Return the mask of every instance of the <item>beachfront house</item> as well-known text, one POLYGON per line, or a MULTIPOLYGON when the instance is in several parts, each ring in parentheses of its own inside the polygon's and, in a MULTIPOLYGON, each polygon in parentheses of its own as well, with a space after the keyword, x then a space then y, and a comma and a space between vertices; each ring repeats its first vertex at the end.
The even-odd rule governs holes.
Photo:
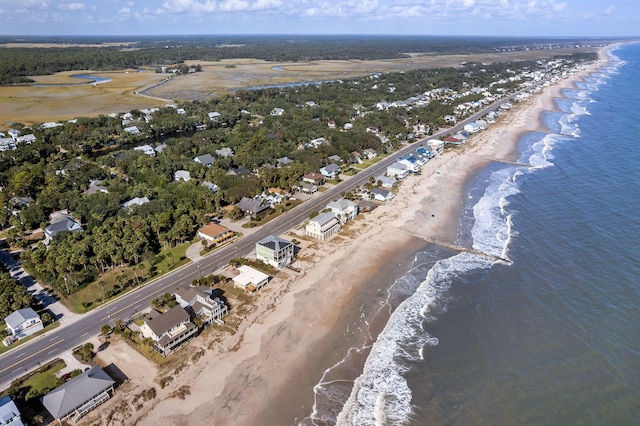
POLYGON ((387 167, 387 176, 392 177, 396 179, 403 179, 408 176, 410 172, 409 168, 405 165, 398 162, 395 162, 387 167))
POLYGON ((415 173, 416 173, 420 170, 421 166, 421 165, 417 158, 412 155, 410 155, 403 157, 399 157, 397 162, 401 164, 406 166, 410 172, 415 173))
POLYGON ((333 235, 337 234, 339 231, 341 226, 339 221, 333 212, 327 212, 319 214, 310 220, 305 227, 305 235, 321 241, 324 241, 333 235))
POLYGON ((427 145, 429 146, 431 150, 438 153, 442 153, 444 149, 444 141, 442 141, 438 139, 431 139, 427 141, 427 145))
POLYGON ((355 219, 358 214, 358 208, 357 204, 351 201, 344 198, 343 198, 330 202, 327 207, 330 211, 334 213, 341 225, 344 225, 347 221, 355 219))
POLYGON ((240 288, 248 292, 253 292, 262 288, 268 283, 270 276, 247 265, 242 265, 237 268, 241 273, 233 278, 234 284, 240 288))
POLYGON ((274 235, 271 235, 264 238, 256 243, 256 258, 261 261, 279 269, 282 269, 292 262, 294 254, 294 247, 293 243, 274 235))
POLYGON ((21 414, 14 402, 9 395, 7 395, 0 398, 0 426, 25 426, 21 418, 21 414))
POLYGON ((42 398, 42 403, 52 416, 60 424, 71 418, 76 423, 82 416, 109 399, 113 395, 115 381, 110 377, 98 366, 94 366, 78 376, 51 391, 42 398))
POLYGON ((375 200, 384 202, 392 200, 394 198, 394 194, 390 191, 380 188, 374 188, 370 191, 372 195, 375 200))
POLYGON ((175 299, 181 307, 194 317, 199 317, 204 325, 208 325, 214 322, 222 324, 221 318, 225 316, 228 312, 228 306, 218 297, 213 297, 213 289, 206 287, 200 287, 180 286, 174 294, 175 299))
POLYGON ((43 329, 43 324, 39 316, 32 308, 28 307, 14 311, 4 319, 8 335, 4 338, 3 343, 7 346, 16 341, 31 335, 43 329))
POLYGON ((397 184, 397 179, 380 175, 375 178, 375 183, 380 185, 380 187, 388 189, 395 187, 397 184))
POLYGON ((197 235, 202 239, 217 244, 221 243, 230 239, 234 236, 234 232, 227 228, 221 225, 214 223, 210 223, 200 228, 197 232, 197 235))
POLYGON ((179 305, 170 309, 164 313, 160 313, 154 310, 145 318, 140 330, 143 337, 153 340, 155 350, 165 357, 174 351, 178 349, 199 332, 197 326, 191 322, 189 313, 179 305))

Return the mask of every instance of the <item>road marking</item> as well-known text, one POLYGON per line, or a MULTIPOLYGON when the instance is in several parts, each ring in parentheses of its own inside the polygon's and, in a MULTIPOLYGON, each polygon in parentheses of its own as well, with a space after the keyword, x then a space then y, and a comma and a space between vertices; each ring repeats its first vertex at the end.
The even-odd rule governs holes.
MULTIPOLYGON (((32 358, 64 341, 64 339, 60 339, 59 341, 48 346, 44 348, 39 351, 32 354, 23 358, 21 361, 23 362, 32 358)), ((0 369, 0 373, 2 373, 10 368, 14 367, 17 364, 15 363, 11 365, 1 370, 0 369)), ((47 353, 50 353, 54 351, 51 351, 47 353)))

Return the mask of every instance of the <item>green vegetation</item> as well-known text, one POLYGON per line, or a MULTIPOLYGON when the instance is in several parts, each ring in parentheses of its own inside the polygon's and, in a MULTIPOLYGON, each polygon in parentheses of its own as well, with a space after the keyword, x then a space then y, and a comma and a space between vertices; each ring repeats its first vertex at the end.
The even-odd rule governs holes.
MULTIPOLYGON (((36 141, 0 153, 0 203, 11 208, 0 211, 0 223, 10 244, 23 247, 22 263, 32 275, 63 298, 75 312, 84 312, 158 275, 186 263, 185 250, 198 228, 208 223, 211 215, 240 219, 242 213, 234 204, 244 197, 254 197, 275 186, 293 193, 305 173, 315 172, 328 163, 328 156, 337 155, 345 160, 344 170, 350 170, 355 151, 374 150, 379 156, 346 173, 353 173, 414 139, 413 128, 418 125, 432 130, 446 125, 444 116, 453 113, 462 100, 477 100, 479 94, 468 89, 481 87, 498 94, 517 88, 522 81, 510 78, 518 71, 543 69, 542 62, 483 64, 470 63, 460 67, 410 71, 403 73, 377 75, 299 87, 238 91, 232 95, 176 105, 185 112, 179 115, 175 108, 165 107, 153 112, 132 110, 125 116, 83 118, 52 128, 35 125, 29 129, 16 122, 12 127, 35 135, 36 141), (48 226, 51 212, 67 209, 82 226, 84 232, 61 232, 46 246, 26 238, 32 230, 48 226), (411 108, 376 106, 380 102, 399 102, 429 92, 428 100, 411 108), (135 197, 146 197, 150 202, 124 210, 121 204, 135 197), (163 148, 152 157, 132 148, 144 144, 163 148), (211 154, 216 162, 208 167, 193 160, 196 156, 211 154), (98 180, 105 191, 86 195, 92 180, 98 180), (189 171, 190 181, 175 181, 174 173, 179 170, 189 171), (14 197, 31 197, 35 201, 25 204, 15 203, 14 197), (231 148, 235 155, 223 156, 215 153, 223 148, 231 148), (129 134, 123 128, 134 124, 141 133, 129 134), (310 147, 309 141, 323 137, 328 142, 310 147), (215 193, 202 183, 213 181, 219 188, 215 193), (275 167, 283 156, 292 161, 284 167, 275 167), (270 115, 275 107, 284 109, 284 115, 270 115), (209 120, 208 112, 219 112, 217 120, 209 120), (250 173, 231 173, 242 167, 250 173), (353 125, 349 131, 343 130, 346 123, 353 125)), ((117 55, 130 55, 147 64, 164 64, 169 53, 189 59, 194 45, 188 38, 180 49, 161 47, 152 40, 140 40, 140 50, 123 51, 100 48, 98 58, 110 58, 105 64, 130 63, 117 55)), ((294 56, 302 53, 298 46, 269 51, 256 37, 244 46, 277 60, 282 51, 294 56)), ((373 53, 371 39, 355 37, 345 55, 352 58, 358 49, 364 58, 373 53)), ((3 309, 31 304, 12 281, 3 309)), ((248 221, 247 227, 258 226, 294 207, 299 201, 289 201, 261 219, 248 221)), ((48 54, 70 64, 85 48, 70 48, 63 53, 53 49, 48 54)), ((303 48, 310 55, 328 56, 336 45, 323 47, 313 36, 316 43, 303 48)), ((386 54, 409 46, 403 38, 377 45, 386 54)), ((215 54, 227 55, 231 51, 208 45, 215 54)), ((202 59, 209 53, 206 46, 199 50, 202 59)), ((577 56, 565 62, 571 64, 585 56, 577 56)))

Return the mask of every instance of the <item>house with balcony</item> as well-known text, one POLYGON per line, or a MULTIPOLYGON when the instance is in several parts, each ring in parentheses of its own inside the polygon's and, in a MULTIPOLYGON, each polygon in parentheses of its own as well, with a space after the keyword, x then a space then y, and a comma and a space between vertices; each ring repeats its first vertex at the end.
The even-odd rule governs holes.
POLYGON ((333 212, 327 212, 319 214, 310 220, 305 227, 305 235, 321 241, 323 241, 338 233, 341 227, 340 223, 333 212))
POLYGON ((201 239, 206 240, 215 244, 218 244, 233 238, 234 232, 227 228, 221 225, 214 223, 210 223, 198 229, 197 234, 201 239))
POLYGON ((327 206, 336 217, 342 226, 343 225, 350 220, 354 220, 358 214, 358 205, 352 201, 342 198, 337 200, 330 202, 327 206))
POLYGON ((178 305, 163 313, 152 310, 148 318, 145 319, 140 329, 141 333, 144 338, 150 338, 154 343, 154 349, 165 357, 185 344, 198 333, 198 327, 191 322, 189 313, 182 307, 178 305))
POLYGON ((43 405, 52 416, 59 424, 63 424, 66 420, 71 419, 76 422, 84 415, 99 405, 110 399, 114 392, 114 387, 115 381, 103 370, 98 366, 94 366, 45 395, 41 400, 43 405))
POLYGON ((408 176, 411 172, 407 166, 398 162, 395 162, 387 167, 387 176, 397 179, 403 179, 408 176))
POLYGON ((294 254, 294 246, 292 242, 273 235, 264 238, 256 243, 256 258, 266 263, 279 269, 283 269, 292 262, 294 254))
POLYGON ((228 307, 223 300, 218 297, 213 296, 213 289, 206 287, 199 287, 183 286, 178 288, 174 294, 175 299, 182 308, 192 316, 200 318, 205 326, 215 322, 221 325, 222 321, 221 318, 225 316, 228 312, 228 307))

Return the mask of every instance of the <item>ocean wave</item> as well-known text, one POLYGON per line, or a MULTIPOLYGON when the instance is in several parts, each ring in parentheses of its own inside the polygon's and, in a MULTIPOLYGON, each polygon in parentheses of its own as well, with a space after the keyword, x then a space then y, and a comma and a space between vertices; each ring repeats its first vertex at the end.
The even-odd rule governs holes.
POLYGON ((488 184, 483 195, 473 208, 475 222, 471 231, 474 249, 492 256, 503 257, 510 238, 510 233, 507 220, 507 207, 509 203, 508 197, 519 193, 518 185, 514 179, 517 169, 509 166, 492 173, 488 180, 488 184))
POLYGON ((422 359, 425 347, 436 345, 438 340, 423 330, 422 323, 428 311, 437 304, 443 294, 447 292, 451 285, 465 273, 489 268, 493 262, 484 257, 467 253, 461 253, 450 258, 436 262, 414 294, 403 302, 392 314, 385 328, 377 338, 365 363, 362 374, 356 379, 350 396, 337 418, 337 425, 400 425, 407 424, 413 416, 412 393, 404 376, 412 363, 422 359))

